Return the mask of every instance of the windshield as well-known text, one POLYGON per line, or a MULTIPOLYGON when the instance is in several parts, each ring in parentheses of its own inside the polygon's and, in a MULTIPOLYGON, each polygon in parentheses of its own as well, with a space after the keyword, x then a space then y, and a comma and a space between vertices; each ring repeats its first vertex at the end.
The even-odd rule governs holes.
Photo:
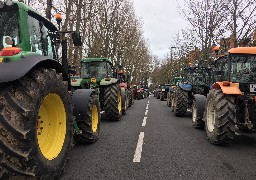
POLYGON ((230 73, 231 80, 232 82, 245 83, 255 83, 256 81, 256 55, 232 55, 231 58, 231 75, 230 73))
POLYGON ((16 46, 19 42, 19 36, 18 38, 19 33, 18 28, 18 15, 16 11, 0 11, 0 49, 1 50, 6 47, 12 47, 16 46))
POLYGON ((203 69, 205 70, 199 69, 187 69, 189 70, 185 70, 185 78, 184 80, 191 84, 196 85, 210 85, 212 82, 212 71, 210 70, 203 69))
POLYGON ((84 78, 103 78, 107 76, 107 69, 106 62, 88 62, 84 63, 81 63, 81 77, 84 78))

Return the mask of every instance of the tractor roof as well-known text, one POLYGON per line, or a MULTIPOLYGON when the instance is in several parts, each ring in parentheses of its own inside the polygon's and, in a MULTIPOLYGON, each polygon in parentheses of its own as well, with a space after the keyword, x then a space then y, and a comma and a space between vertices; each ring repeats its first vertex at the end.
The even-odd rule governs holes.
POLYGON ((229 50, 229 53, 232 54, 252 54, 256 55, 256 47, 236 47, 238 48, 233 48, 229 50))
POLYGON ((106 58, 83 58, 83 60, 82 58, 80 62, 105 62, 103 61, 108 62, 112 64, 111 60, 106 58))
POLYGON ((20 10, 21 8, 22 10, 32 14, 37 17, 46 24, 47 24, 50 29, 50 30, 54 31, 58 31, 58 30, 54 24, 49 20, 41 15, 35 10, 22 2, 17 1, 13 1, 15 5, 16 3, 20 10))

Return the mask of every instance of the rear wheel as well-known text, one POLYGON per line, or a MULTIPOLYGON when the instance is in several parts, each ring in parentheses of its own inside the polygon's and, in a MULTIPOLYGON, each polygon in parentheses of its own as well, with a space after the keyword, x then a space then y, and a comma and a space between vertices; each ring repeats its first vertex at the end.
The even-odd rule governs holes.
POLYGON ((171 95, 169 91, 167 94, 167 106, 170 107, 171 107, 171 97, 170 99, 171 95))
POLYGON ((183 89, 177 89, 174 101, 174 105, 173 109, 174 109, 175 116, 185 116, 187 111, 188 101, 188 94, 187 92, 182 90, 183 89))
POLYGON ((127 106, 127 102, 126 91, 125 90, 121 90, 122 102, 122 115, 125 115, 126 114, 127 106))
POLYGON ((163 92, 160 96, 160 100, 163 101, 164 101, 164 94, 163 92))
POLYGON ((91 93, 88 104, 86 113, 87 118, 83 121, 76 122, 79 128, 81 131, 81 133, 74 136, 74 140, 78 143, 92 143, 98 140, 98 138, 100 131, 101 117, 100 112, 100 110, 101 112, 99 103, 98 96, 93 93, 91 93))
POLYGON ((207 98, 206 108, 205 119, 206 133, 209 141, 214 144, 225 144, 230 143, 233 138, 234 138, 235 130, 235 117, 236 119, 235 112, 235 98, 229 95, 226 95, 222 93, 221 89, 213 89, 208 93, 207 98))
POLYGON ((128 107, 131 107, 133 103, 133 98, 132 100, 133 96, 132 98, 133 95, 131 91, 129 89, 128 94, 128 107))
POLYGON ((158 91, 157 95, 157 99, 160 99, 160 93, 158 91))
POLYGON ((42 69, 38 70, 34 70, 18 80, 5 84, 5 89, 0 91, 0 123, 0 170, 1 174, 0 179, 8 179, 9 176, 13 177, 22 178, 19 176, 32 177, 36 177, 36 179, 51 179, 58 178, 64 170, 64 165, 68 158, 68 153, 71 147, 71 141, 73 133, 73 128, 72 105, 67 87, 63 82, 61 74, 56 74, 54 69, 42 69))
POLYGON ((122 112, 122 98, 120 86, 117 84, 113 84, 105 88, 104 95, 104 107, 106 119, 118 121, 121 120, 122 112))

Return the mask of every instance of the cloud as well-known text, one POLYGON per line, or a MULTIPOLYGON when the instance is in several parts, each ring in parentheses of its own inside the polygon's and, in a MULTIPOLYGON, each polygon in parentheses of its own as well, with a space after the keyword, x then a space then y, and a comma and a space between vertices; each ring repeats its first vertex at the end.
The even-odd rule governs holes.
POLYGON ((162 59, 169 51, 169 47, 173 45, 172 40, 175 34, 180 30, 186 27, 186 21, 181 18, 178 11, 176 0, 133 0, 134 4, 135 10, 137 17, 141 18, 143 22, 144 37, 148 40, 153 54, 158 56, 162 59))

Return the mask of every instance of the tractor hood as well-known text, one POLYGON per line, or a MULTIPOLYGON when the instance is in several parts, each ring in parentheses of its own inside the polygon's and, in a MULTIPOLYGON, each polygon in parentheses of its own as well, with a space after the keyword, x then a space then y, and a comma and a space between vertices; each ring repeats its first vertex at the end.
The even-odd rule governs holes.
POLYGON ((104 78, 100 81, 100 85, 108 85, 112 84, 117 83, 117 79, 115 78, 104 78))

